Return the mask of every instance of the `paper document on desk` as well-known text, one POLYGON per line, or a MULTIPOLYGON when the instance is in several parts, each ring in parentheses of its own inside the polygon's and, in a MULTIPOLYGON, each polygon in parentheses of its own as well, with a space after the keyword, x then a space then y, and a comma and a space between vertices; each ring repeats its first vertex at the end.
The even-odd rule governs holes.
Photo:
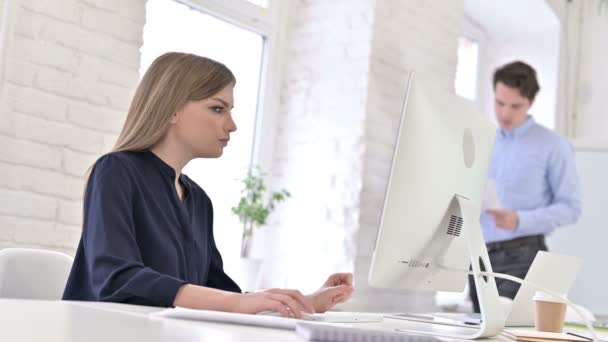
POLYGON ((494 179, 488 179, 485 189, 484 194, 482 201, 482 208, 484 211, 490 209, 501 209, 502 207, 499 199, 496 187, 496 183, 494 179))
POLYGON ((584 342, 588 342, 588 340, 584 338, 577 336, 564 333, 544 332, 537 331, 533 330, 517 329, 504 329, 502 335, 516 341, 523 342, 536 342, 553 341, 584 342))
POLYGON ((164 310, 156 313, 150 314, 150 317, 165 318, 172 318, 227 323, 239 324, 291 330, 295 330, 296 322, 298 320, 288 318, 272 316, 224 312, 204 310, 189 309, 187 308, 177 307, 164 310))

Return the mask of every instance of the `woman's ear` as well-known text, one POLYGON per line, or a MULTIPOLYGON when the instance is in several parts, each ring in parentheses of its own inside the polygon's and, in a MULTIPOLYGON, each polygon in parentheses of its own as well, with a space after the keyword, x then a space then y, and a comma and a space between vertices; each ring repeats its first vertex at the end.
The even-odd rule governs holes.
POLYGON ((172 124, 176 124, 178 122, 179 114, 178 112, 174 112, 171 117, 170 122, 172 124))

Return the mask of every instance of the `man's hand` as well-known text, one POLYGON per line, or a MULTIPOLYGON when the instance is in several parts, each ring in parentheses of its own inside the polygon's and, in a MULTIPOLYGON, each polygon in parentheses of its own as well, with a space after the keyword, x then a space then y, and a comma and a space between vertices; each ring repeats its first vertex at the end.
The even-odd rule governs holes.
POLYGON ((512 231, 518 227, 519 223, 519 218, 517 212, 512 210, 494 209, 490 209, 485 212, 493 216, 495 224, 497 227, 505 230, 512 231))
POLYGON ((353 287, 353 277, 351 273, 337 273, 331 275, 319 290, 307 296, 311 302, 316 312, 324 312, 333 308, 336 304, 345 302, 350 298, 354 290, 353 287))

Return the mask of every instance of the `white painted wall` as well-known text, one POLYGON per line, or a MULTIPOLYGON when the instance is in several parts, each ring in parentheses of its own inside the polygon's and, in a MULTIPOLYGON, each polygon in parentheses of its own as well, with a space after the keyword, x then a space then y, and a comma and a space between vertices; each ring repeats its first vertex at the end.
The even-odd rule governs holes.
POLYGON ((93 160, 112 145, 121 127, 131 93, 138 79, 139 49, 144 18, 144 1, 92 0, 3 0, 8 3, 10 24, 7 28, 8 45, 2 46, 4 61, 4 78, 1 85, 0 124, 0 248, 12 246, 33 246, 59 250, 73 254, 80 236, 82 188, 82 176, 93 160))
POLYGON ((568 295, 570 299, 576 303, 584 306, 596 314, 601 315, 608 315, 608 302, 606 292, 606 285, 608 281, 608 274, 606 270, 606 260, 608 260, 608 251, 606 247, 606 241, 608 241, 608 232, 605 221, 606 204, 606 195, 608 191, 608 184, 605 180, 608 169, 608 149, 599 150, 595 149, 576 148, 575 160, 580 178, 583 208, 581 219, 574 226, 561 228, 549 237, 547 243, 550 250, 561 254, 581 256, 584 260, 576 281, 568 295))

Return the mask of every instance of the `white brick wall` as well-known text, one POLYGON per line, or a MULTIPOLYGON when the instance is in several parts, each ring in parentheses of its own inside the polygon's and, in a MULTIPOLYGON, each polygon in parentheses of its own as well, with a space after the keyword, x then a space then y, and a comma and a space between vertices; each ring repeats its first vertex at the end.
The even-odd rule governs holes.
POLYGON ((139 53, 145 16, 145 0, 59 0, 55 1, 33 0, 12 0, 11 15, 14 24, 9 29, 10 45, 6 47, 4 80, 0 80, 2 88, 0 114, 0 247, 21 246, 49 248, 73 254, 80 235, 82 212, 83 174, 96 158, 111 147, 122 125, 130 97, 138 79, 139 53))
MULTIPOLYGON (((0 135, 0 160, 4 163, 11 163, 27 165, 41 168, 57 170, 61 169, 61 155, 59 149, 54 147, 4 135, 0 135)), ((4 111, 3 116, 10 117, 12 113, 4 111)))
POLYGON ((275 188, 286 187, 293 195, 275 216, 279 229, 272 229, 280 235, 275 241, 281 241, 274 249, 264 251, 269 260, 279 260, 277 267, 266 285, 298 287, 304 291, 316 289, 330 272, 336 269, 351 270, 356 248, 348 237, 355 233, 357 225, 363 154, 363 137, 373 9, 373 1, 358 0, 354 1, 292 1, 286 39, 284 72, 279 113, 278 136, 276 140, 272 173, 275 188), (315 272, 302 272, 302 269, 315 269, 315 272))
POLYGON ((274 162, 275 182, 292 190, 294 196, 282 208, 282 215, 277 219, 282 243, 278 250, 267 252, 283 263, 281 271, 288 272, 287 285, 313 290, 329 272, 339 270, 355 270, 356 291, 354 299, 346 307, 358 310, 432 310, 433 296, 367 288, 367 276, 396 135, 403 94, 404 70, 416 70, 418 77, 428 78, 452 91, 457 61, 457 38, 461 33, 464 1, 370 1, 295 1, 290 11, 279 127, 274 162), (302 272, 303 268, 315 272, 302 272))
POLYGON ((30 86, 23 86, 13 83, 6 82, 4 85, 4 99, 9 108, 16 112, 34 116, 38 116, 45 119, 61 122, 65 121, 68 105, 65 99, 34 88, 30 86), (36 99, 34 102, 30 99, 36 99))
POLYGON ((389 295, 384 291, 372 289, 367 286, 367 279, 382 207, 382 202, 387 183, 401 109, 406 69, 415 71, 415 77, 429 79, 452 92, 457 62, 457 40, 460 34, 464 9, 464 1, 443 1, 437 0, 421 2, 412 0, 406 1, 377 1, 370 67, 365 138, 365 149, 363 178, 363 189, 361 193, 361 210, 358 234, 356 238, 358 248, 355 266, 356 295, 350 306, 358 308, 395 311, 433 310, 434 302, 432 295, 394 291, 389 295))

